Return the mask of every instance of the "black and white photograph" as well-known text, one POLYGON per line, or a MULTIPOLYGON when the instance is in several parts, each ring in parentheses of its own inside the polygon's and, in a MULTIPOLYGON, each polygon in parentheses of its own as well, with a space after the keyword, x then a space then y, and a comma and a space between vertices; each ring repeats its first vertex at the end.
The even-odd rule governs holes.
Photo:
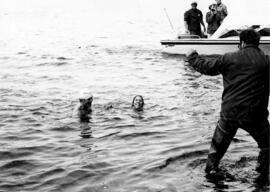
POLYGON ((270 192, 269 172, 270 144, 269 106, 270 86, 270 0, 66 0, 0 0, 0 192, 270 192))

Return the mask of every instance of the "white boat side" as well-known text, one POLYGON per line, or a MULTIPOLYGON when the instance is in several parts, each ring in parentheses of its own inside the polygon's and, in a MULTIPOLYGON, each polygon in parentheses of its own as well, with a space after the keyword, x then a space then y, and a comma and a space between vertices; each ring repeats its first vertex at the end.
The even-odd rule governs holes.
MULTIPOLYGON (((187 39, 167 40, 163 40, 161 41, 161 45, 163 45, 163 52, 170 54, 183 54, 187 53, 190 49, 196 49, 198 53, 203 54, 223 54, 229 52, 237 51, 238 50, 239 38, 233 38, 229 39, 187 39)), ((262 37, 259 48, 260 47, 266 54, 270 55, 270 37, 262 37)))

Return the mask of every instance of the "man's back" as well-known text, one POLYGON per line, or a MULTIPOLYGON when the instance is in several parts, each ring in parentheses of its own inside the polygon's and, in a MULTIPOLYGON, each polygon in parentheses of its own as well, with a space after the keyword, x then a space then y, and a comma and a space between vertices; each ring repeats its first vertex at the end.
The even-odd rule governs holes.
POLYGON ((221 117, 228 118, 237 119, 264 118, 268 115, 267 109, 269 97, 269 58, 258 48, 253 46, 249 46, 234 53, 225 54, 222 58, 221 72, 223 76, 224 90, 222 98, 222 112, 221 117))
POLYGON ((257 46, 248 46, 234 53, 228 53, 215 59, 198 56, 197 53, 190 56, 188 60, 195 70, 207 75, 216 75, 223 74, 223 81, 224 89, 222 97, 221 119, 236 120, 266 119, 268 115, 268 110, 267 110, 269 98, 269 56, 266 56, 257 46))

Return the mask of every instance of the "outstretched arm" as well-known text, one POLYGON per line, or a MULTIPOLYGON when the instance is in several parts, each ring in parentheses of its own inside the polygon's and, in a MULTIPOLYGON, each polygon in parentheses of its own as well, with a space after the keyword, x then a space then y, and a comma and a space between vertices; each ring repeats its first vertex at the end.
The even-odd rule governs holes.
POLYGON ((202 56, 201 56, 194 50, 192 51, 186 55, 186 61, 197 71, 203 74, 213 76, 221 74, 224 72, 225 65, 223 61, 224 59, 224 57, 220 55, 202 56))

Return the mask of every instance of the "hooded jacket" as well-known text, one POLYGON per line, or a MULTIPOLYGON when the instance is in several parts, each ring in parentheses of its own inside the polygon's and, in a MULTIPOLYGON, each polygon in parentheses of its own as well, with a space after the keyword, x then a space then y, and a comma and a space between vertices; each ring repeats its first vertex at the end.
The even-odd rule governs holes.
POLYGON ((221 74, 223 77, 223 82, 224 90, 222 96, 222 100, 220 118, 224 120, 254 121, 260 120, 264 120, 268 118, 269 87, 269 65, 270 61, 269 56, 265 55, 256 45, 247 45, 246 47, 236 52, 231 53, 227 53, 223 55, 210 57, 204 57, 200 56, 195 52, 186 58, 187 60, 194 69, 203 74, 212 75, 212 76, 221 74))

